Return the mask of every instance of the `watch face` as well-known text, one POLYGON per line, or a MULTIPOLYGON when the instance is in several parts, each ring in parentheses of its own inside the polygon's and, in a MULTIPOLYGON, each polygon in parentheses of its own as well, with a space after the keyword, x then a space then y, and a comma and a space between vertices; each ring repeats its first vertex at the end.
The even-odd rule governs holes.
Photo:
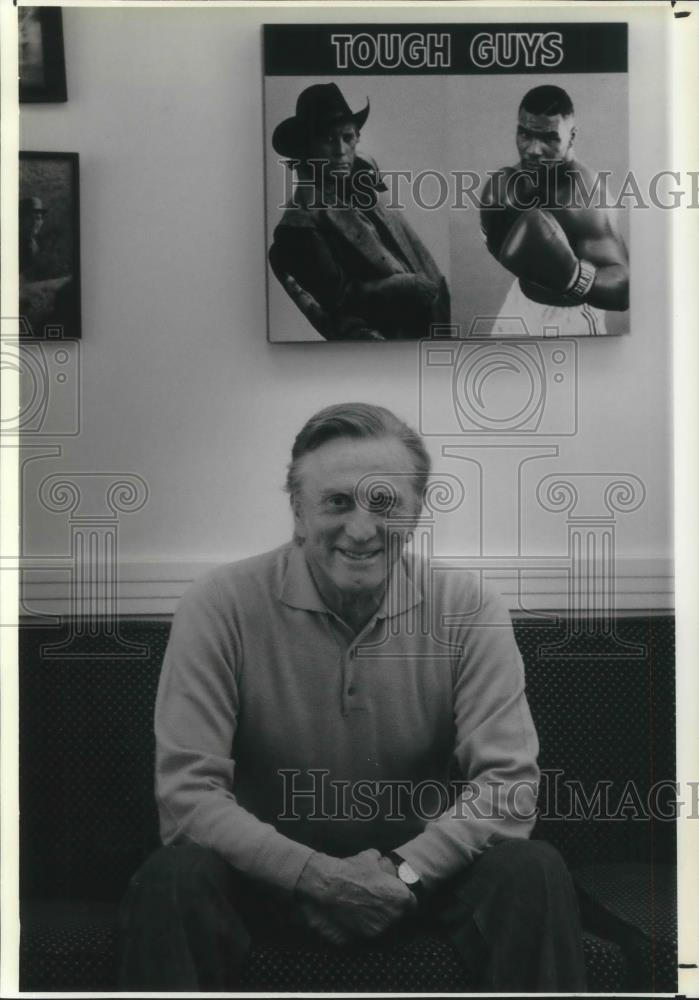
POLYGON ((419 883, 420 879, 418 875, 406 861, 403 861, 398 868, 398 877, 407 885, 414 885, 419 883))

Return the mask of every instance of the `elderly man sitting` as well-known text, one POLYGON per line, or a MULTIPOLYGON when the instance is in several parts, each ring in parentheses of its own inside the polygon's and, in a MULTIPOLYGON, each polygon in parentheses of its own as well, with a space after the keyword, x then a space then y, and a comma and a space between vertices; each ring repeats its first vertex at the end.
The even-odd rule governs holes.
POLYGON ((359 112, 352 112, 336 84, 319 84, 306 88, 298 98, 295 115, 281 122, 273 132, 272 145, 295 168, 298 182, 275 232, 269 258, 274 272, 315 327, 327 339, 417 339, 429 336, 431 324, 449 323, 450 303, 446 281, 425 245, 400 210, 386 206, 385 186, 373 161, 356 153, 361 129, 369 114, 369 104, 359 112))
POLYGON ((506 609, 469 572, 443 572, 408 556, 406 541, 418 524, 431 462, 419 435, 383 407, 357 403, 332 406, 311 417, 295 439, 287 480, 294 520, 294 540, 271 552, 209 571, 190 588, 176 614, 163 666, 156 707, 156 789, 164 844, 134 877, 123 905, 123 990, 232 991, 252 940, 272 938, 282 944, 312 939, 337 947, 368 939, 400 938, 426 928, 446 934, 485 990, 579 992, 585 989, 581 936, 572 882, 558 853, 546 843, 528 840, 534 820, 538 745, 524 690, 523 668, 506 609), (462 781, 456 791, 449 780, 456 763, 462 781))

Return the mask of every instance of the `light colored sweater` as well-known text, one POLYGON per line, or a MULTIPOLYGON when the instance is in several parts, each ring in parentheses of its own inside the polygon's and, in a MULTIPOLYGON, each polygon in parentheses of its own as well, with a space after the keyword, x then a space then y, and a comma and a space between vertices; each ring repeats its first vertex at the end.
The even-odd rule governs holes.
POLYGON ((396 563, 382 606, 357 637, 324 604, 311 577, 302 548, 292 545, 206 573, 186 592, 177 611, 163 665, 156 705, 156 789, 163 843, 185 838, 218 851, 236 870, 290 893, 313 850, 346 857, 369 847, 400 852, 429 887, 458 872, 490 844, 504 837, 528 837, 534 822, 538 742, 525 696, 523 669, 507 610, 489 591, 482 592, 478 576, 461 571, 396 563), (445 798, 452 760, 469 784, 450 806, 445 798))

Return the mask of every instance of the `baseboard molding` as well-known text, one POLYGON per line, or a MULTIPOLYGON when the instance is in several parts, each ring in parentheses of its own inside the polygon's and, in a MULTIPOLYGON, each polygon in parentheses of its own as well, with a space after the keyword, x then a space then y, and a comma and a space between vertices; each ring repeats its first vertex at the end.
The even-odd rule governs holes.
MULTIPOLYGON (((218 563, 210 561, 159 561, 122 563, 118 568, 116 579, 106 582, 95 578, 82 581, 79 605, 71 593, 70 569, 62 559, 47 567, 46 560, 22 560, 21 616, 87 613, 99 615, 114 613, 134 616, 171 615, 184 592, 195 579, 218 563)), ((583 565, 577 579, 586 581, 586 592, 573 602, 569 596, 570 574, 559 556, 550 560, 541 557, 523 569, 512 569, 513 561, 505 558, 475 559, 468 565, 482 573, 500 593, 513 613, 546 610, 566 611, 595 611, 594 574, 583 565)), ((671 611, 674 607, 674 582, 673 563, 670 559, 625 557, 616 562, 613 610, 619 613, 652 609, 671 611)), ((449 561, 436 559, 436 566, 449 565, 449 561)))

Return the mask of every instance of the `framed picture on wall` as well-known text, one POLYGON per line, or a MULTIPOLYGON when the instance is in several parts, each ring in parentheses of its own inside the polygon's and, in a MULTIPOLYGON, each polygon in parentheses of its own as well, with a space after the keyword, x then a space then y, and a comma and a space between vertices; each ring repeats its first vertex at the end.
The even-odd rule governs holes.
POLYGON ((80 289, 79 181, 79 162, 77 153, 42 152, 21 152, 19 175, 19 234, 20 314, 25 335, 37 338, 72 339, 81 338, 80 289))
POLYGON ((19 61, 19 102, 66 102, 67 95, 61 9, 56 7, 18 7, 19 61))
POLYGON ((629 332, 628 205, 618 199, 629 171, 627 23, 620 22, 500 23, 282 24, 264 25, 266 210, 268 262, 268 336, 271 341, 466 339, 521 339, 610 335, 629 332))

